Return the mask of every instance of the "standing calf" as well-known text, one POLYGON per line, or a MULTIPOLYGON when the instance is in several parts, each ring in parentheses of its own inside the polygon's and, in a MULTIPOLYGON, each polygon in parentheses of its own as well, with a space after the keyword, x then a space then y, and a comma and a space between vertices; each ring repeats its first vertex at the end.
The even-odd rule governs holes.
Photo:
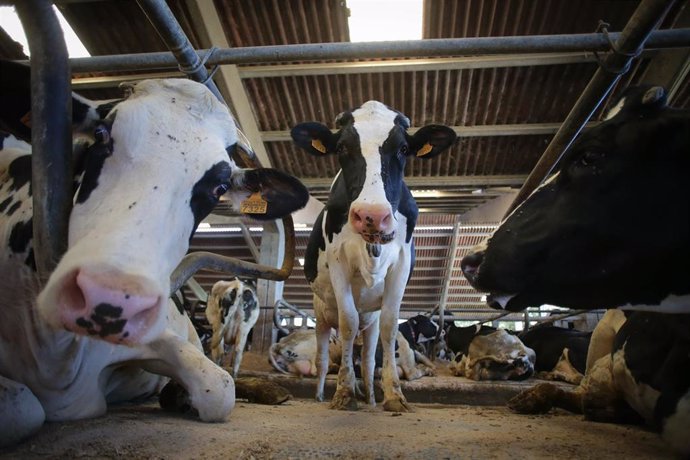
POLYGON ((356 409, 353 358, 353 343, 358 330, 363 331, 362 368, 366 400, 371 406, 375 404, 373 386, 374 354, 380 331, 383 348, 383 371, 384 409, 388 411, 405 411, 409 409, 401 391, 394 358, 398 315, 405 287, 414 264, 414 248, 411 236, 418 216, 417 206, 403 179, 406 158, 413 154, 422 159, 431 158, 448 148, 455 140, 455 133, 448 127, 437 125, 424 126, 413 135, 408 135, 409 121, 405 116, 377 101, 369 101, 356 110, 340 114, 336 120, 339 131, 333 134, 327 126, 317 123, 305 123, 295 126, 291 132, 293 140, 308 152, 317 156, 337 154, 341 168, 332 185, 328 202, 315 223, 305 254, 305 274, 314 293, 317 339, 318 400, 323 400, 323 389, 328 362, 328 342, 331 327, 338 328, 341 334, 342 354, 337 389, 330 407, 337 409, 356 409))
POLYGON ((232 376, 237 377, 248 335, 258 318, 260 312, 258 299, 253 285, 237 278, 231 281, 219 281, 215 283, 209 296, 206 314, 208 320, 212 327, 213 333, 211 343, 211 354, 213 361, 220 365, 225 353, 225 346, 229 345, 231 349, 229 366, 232 370, 232 376))

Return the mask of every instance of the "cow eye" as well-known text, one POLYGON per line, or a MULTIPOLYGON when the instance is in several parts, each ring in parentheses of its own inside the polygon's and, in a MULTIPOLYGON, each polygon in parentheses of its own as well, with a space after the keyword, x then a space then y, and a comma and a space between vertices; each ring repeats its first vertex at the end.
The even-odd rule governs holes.
POLYGON ((580 163, 584 166, 588 166, 595 163, 603 157, 603 154, 599 152, 593 151, 587 151, 581 156, 580 161, 580 163))
POLYGON ((229 185, 224 183, 217 186, 213 189, 213 195, 219 198, 226 193, 229 189, 229 185))

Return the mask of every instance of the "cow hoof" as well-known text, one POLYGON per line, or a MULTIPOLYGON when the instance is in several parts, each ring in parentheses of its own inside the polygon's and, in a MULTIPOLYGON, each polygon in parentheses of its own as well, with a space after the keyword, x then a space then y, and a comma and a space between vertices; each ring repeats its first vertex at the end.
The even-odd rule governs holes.
POLYGON ((553 406, 556 394, 560 390, 554 385, 547 383, 541 383, 533 387, 518 394, 507 402, 507 406, 512 410, 518 413, 525 414, 538 414, 548 412, 553 406))
POLYGON ((353 411, 358 409, 357 402, 354 394, 352 390, 348 389, 338 389, 332 399, 330 406, 331 409, 340 410, 351 410, 353 411))
POLYGON ((395 399, 390 399, 383 402, 383 407, 384 411, 393 412, 412 412, 411 406, 409 406, 404 398, 393 398, 395 399))
POLYGON ((159 396, 159 404, 162 409, 168 412, 185 413, 185 414, 194 412, 188 392, 184 387, 175 381, 171 380, 162 389, 159 396))

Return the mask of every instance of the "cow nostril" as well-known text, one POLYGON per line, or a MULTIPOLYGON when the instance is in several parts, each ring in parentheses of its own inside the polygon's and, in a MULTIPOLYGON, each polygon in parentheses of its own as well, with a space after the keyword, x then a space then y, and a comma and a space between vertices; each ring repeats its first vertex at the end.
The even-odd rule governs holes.
POLYGON ((358 212, 353 210, 351 214, 351 219, 353 223, 358 223, 364 221, 358 212))
POLYGON ((479 252, 466 255, 461 261, 461 268, 462 272, 466 275, 475 275, 477 271, 483 260, 483 252, 479 252))

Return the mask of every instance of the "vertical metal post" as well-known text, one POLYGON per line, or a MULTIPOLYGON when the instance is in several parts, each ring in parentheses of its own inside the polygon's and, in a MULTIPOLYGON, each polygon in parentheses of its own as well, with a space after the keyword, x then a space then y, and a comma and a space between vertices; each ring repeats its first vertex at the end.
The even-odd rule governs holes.
POLYGON ((163 0, 137 0, 138 4, 166 45, 174 55, 179 64, 180 69, 192 79, 205 84, 218 99, 225 104, 224 98, 211 78, 198 55, 171 10, 163 0))
POLYGON ((619 79, 627 70, 654 28, 658 25, 668 12, 675 0, 643 0, 633 14, 618 38, 613 44, 614 50, 604 61, 592 78, 569 114, 528 177, 506 213, 506 217, 537 188, 549 174, 595 111, 619 79))
POLYGON ((68 224, 72 203, 72 191, 73 171, 71 153, 72 140, 71 125, 72 102, 70 89, 71 75, 66 47, 62 31, 49 0, 25 0, 16 3, 16 10, 27 36, 30 48, 32 107, 31 115, 32 137, 33 245, 37 271, 42 280, 46 280, 67 248, 68 224))

